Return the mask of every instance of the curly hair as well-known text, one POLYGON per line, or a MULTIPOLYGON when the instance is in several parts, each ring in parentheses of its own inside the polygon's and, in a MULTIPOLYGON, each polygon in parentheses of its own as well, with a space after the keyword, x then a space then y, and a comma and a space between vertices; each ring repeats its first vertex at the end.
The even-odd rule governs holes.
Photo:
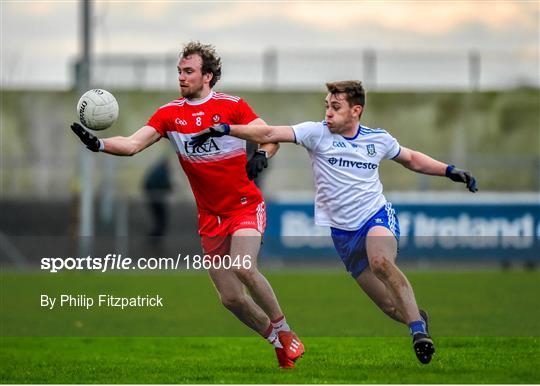
POLYGON ((206 74, 211 73, 213 76, 210 82, 210 87, 213 87, 221 77, 221 59, 217 54, 214 46, 207 44, 203 44, 198 41, 190 41, 189 43, 185 44, 180 54, 180 58, 186 58, 191 55, 196 54, 200 56, 202 60, 202 69, 201 67, 202 74, 206 74))
POLYGON ((351 107, 355 105, 361 105, 363 108, 365 104, 365 91, 361 82, 357 80, 349 80, 345 81, 340 81, 336 82, 326 83, 327 90, 331 94, 346 93, 346 99, 351 107))

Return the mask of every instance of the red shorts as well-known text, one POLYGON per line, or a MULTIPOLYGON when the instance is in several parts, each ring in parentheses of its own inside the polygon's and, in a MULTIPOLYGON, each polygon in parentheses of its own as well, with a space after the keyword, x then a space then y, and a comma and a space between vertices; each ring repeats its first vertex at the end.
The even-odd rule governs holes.
POLYGON ((221 256, 230 254, 230 247, 231 237, 238 229, 256 229, 263 235, 266 225, 266 217, 265 204, 263 200, 258 206, 247 209, 229 217, 218 216, 202 212, 199 213, 199 232, 204 253, 208 255, 219 255, 221 256))

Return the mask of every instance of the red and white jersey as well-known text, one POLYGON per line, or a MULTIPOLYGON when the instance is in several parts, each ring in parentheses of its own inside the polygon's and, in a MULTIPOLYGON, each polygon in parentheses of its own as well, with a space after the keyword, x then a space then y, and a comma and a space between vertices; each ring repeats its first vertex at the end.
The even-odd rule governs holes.
POLYGON ((149 120, 147 125, 152 127, 163 137, 167 137, 174 147, 181 165, 189 180, 199 210, 215 215, 228 216, 249 208, 255 207, 263 200, 261 193, 253 182, 248 179, 245 168, 247 160, 245 140, 230 136, 211 138, 200 147, 195 148, 189 145, 192 136, 200 131, 217 123, 240 124, 248 124, 258 117, 244 100, 238 97, 212 91, 205 99, 192 101, 182 98, 170 102, 159 108, 149 120))

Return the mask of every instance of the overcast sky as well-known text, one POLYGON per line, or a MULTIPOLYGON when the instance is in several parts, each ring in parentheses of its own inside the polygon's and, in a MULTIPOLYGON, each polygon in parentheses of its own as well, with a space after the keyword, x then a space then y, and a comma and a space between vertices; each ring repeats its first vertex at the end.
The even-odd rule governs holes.
MULTIPOLYGON (((485 51, 520 53, 538 62, 539 38, 539 1, 372 1, 368 2, 350 1, 335 2, 279 1, 250 2, 200 1, 193 2, 173 1, 100 1, 94 3, 94 53, 123 53, 140 54, 177 52, 183 42, 193 39, 215 44, 220 52, 260 52, 269 47, 292 49, 320 49, 322 54, 330 48, 360 48, 450 51, 477 49, 485 51)), ((5 85, 25 83, 66 87, 71 80, 70 65, 79 52, 79 3, 72 1, 47 1, 1 0, 1 81, 5 85)))

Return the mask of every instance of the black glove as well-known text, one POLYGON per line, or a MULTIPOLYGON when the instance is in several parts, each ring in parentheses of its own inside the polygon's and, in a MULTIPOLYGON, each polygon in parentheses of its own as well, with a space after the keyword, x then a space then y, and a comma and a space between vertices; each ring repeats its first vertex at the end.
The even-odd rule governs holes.
POLYGON ((100 148, 100 142, 98 138, 94 135, 88 131, 81 125, 78 123, 73 123, 71 126, 72 131, 79 137, 81 141, 85 144, 88 149, 94 152, 98 152, 100 148))
POLYGON ((469 171, 462 170, 457 168, 453 165, 449 165, 446 170, 446 176, 452 180, 452 181, 465 183, 470 192, 474 193, 478 191, 476 184, 476 180, 469 171))
POLYGON ((267 153, 263 150, 257 150, 252 157, 246 164, 246 170, 249 180, 254 180, 262 170, 268 166, 267 153))
POLYGON ((209 138, 214 137, 221 137, 230 133, 230 126, 225 123, 220 123, 213 126, 203 130, 191 138, 189 145, 194 147, 198 147, 205 143, 209 138))

